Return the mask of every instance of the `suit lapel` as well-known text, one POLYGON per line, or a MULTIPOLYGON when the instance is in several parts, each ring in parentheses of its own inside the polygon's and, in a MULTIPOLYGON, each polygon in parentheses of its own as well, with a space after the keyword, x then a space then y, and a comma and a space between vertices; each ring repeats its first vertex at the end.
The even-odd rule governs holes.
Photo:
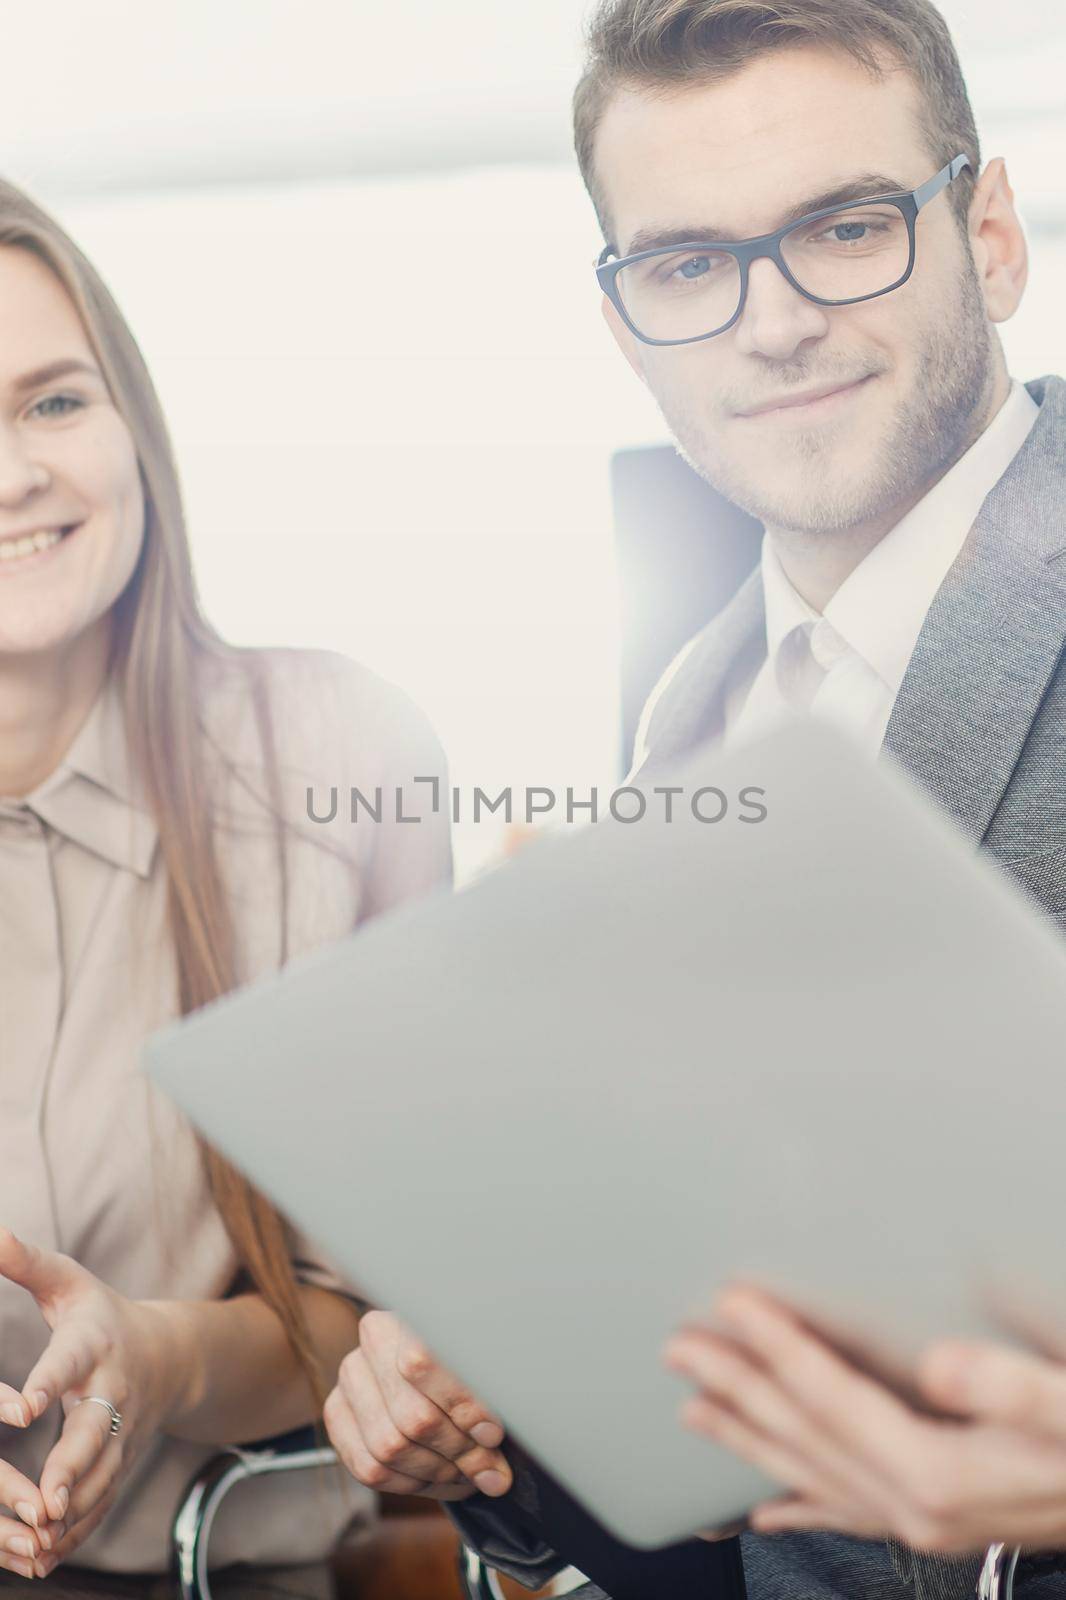
POLYGON ((1066 385, 1055 378, 1029 384, 1033 398, 1042 399, 1041 414, 1021 451, 986 500, 966 542, 933 601, 901 685, 885 735, 883 749, 900 762, 971 838, 980 842, 1012 774, 1033 721, 1054 674, 1066 639, 1066 516, 1062 465, 1066 452, 1066 385))
MULTIPOLYGON (((990 493, 962 549, 930 607, 893 708, 882 746, 972 838, 980 842, 1004 792, 1061 656, 1066 635, 1066 381, 1048 376, 1026 386, 1042 409, 1022 449, 990 493)), ((743 668, 753 669, 766 652, 762 577, 758 566, 727 606, 694 641, 660 694, 648 721, 644 752, 638 754, 633 775, 643 781, 722 730, 725 690, 743 668)))
POLYGON ((676 676, 661 687, 661 696, 649 720, 644 753, 637 751, 633 775, 643 780, 721 730, 723 724, 725 691, 738 672, 756 666, 765 653, 765 618, 760 568, 756 567, 727 605, 695 639, 676 668, 676 676))

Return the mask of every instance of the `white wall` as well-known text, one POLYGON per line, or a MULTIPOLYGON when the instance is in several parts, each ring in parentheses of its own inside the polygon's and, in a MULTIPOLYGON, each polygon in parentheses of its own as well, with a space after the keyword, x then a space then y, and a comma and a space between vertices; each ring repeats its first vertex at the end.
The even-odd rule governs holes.
MULTIPOLYGON (((577 62, 581 5, 562 0, 521 7, 471 0, 447 7, 415 0, 398 34, 395 10, 343 0, 195 0, 146 8, 125 0, 57 0, 39 11, 0 2, 8 66, 0 113, 7 168, 52 204, 105 273, 143 343, 173 425, 188 496, 196 557, 209 610, 239 640, 322 644, 362 658, 409 689, 436 720, 461 787, 610 783, 617 769, 617 649, 606 463, 618 445, 663 437, 661 420, 610 344, 600 319, 590 263, 600 243, 567 152, 567 101, 577 62)), ((1032 234, 1033 276, 1023 311, 1004 333, 1012 368, 1021 378, 1066 368, 1066 207, 1062 191, 1066 22, 1037 0, 1016 0, 1007 21, 998 5, 958 0, 946 7, 967 57, 988 155, 1004 154, 1032 234)), ((497 824, 459 830, 459 863, 468 872, 499 845, 497 824)))

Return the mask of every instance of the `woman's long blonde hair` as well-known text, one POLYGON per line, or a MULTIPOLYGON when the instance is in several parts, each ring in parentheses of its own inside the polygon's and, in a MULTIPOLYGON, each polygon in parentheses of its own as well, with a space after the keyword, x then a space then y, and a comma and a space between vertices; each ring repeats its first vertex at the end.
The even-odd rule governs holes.
MULTIPOLYGON (((288 896, 276 759, 266 682, 255 670, 256 653, 229 646, 205 619, 196 591, 177 469, 159 399, 136 341, 100 276, 57 222, 12 184, 0 181, 0 244, 22 248, 40 258, 62 283, 79 313, 115 405, 129 427, 138 457, 145 504, 144 542, 135 572, 115 607, 111 667, 120 677, 129 747, 153 807, 166 876, 168 920, 176 962, 180 1011, 186 1014, 233 988, 237 982, 234 921, 217 868, 208 803, 208 755, 199 717, 203 672, 215 662, 245 662, 278 833, 283 949, 288 896)), ((280 1320, 320 1408, 325 1387, 303 1311, 281 1218, 265 1199, 206 1142, 201 1147, 212 1193, 240 1262, 280 1320)))

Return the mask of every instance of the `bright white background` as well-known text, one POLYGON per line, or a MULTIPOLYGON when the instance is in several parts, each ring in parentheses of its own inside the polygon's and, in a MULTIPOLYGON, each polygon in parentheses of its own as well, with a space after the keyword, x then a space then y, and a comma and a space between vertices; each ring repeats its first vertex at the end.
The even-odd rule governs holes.
MULTIPOLYGON (((460 787, 610 785, 618 771, 617 639, 606 467, 613 448, 665 436, 657 414, 615 353, 599 317, 590 264, 600 242, 569 156, 568 99, 580 58, 579 0, 500 5, 499 0, 414 0, 388 7, 351 0, 193 0, 144 6, 131 0, 57 0, 37 10, 0 0, 5 66, 0 111, 3 171, 56 211, 105 274, 138 335, 165 401, 181 463, 202 590, 211 616, 235 640, 320 645, 356 656, 409 689, 437 723, 460 787)), ((1034 269, 1023 312, 1003 331, 1011 368, 1022 379, 1066 368, 1066 198, 1066 22, 1048 0, 950 0, 944 8, 961 47, 988 157, 1004 154, 1030 235, 1034 269)), ((499 847, 498 822, 458 830, 459 869, 467 874, 499 847)))

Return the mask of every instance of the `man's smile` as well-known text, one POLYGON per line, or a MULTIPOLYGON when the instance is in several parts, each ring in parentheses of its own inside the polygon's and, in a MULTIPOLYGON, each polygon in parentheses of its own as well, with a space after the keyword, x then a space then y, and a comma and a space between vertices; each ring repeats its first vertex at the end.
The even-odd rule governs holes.
POLYGON ((797 395, 781 395, 748 410, 736 413, 737 419, 746 422, 783 418, 787 420, 806 420, 826 415, 848 403, 875 375, 869 374, 864 377, 842 386, 814 388, 797 395))

